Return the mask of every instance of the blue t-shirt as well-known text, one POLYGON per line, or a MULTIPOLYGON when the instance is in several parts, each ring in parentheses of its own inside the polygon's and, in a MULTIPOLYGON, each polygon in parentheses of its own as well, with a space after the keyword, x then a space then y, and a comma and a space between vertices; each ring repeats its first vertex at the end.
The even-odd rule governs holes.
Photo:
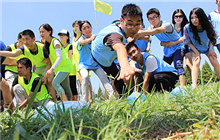
POLYGON ((216 44, 220 44, 220 12, 214 11, 210 13, 208 17, 213 26, 215 31, 216 31, 217 35, 216 44))
MULTIPOLYGON (((161 21, 161 27, 165 28, 166 30, 166 32, 162 33, 155 34, 156 37, 162 42, 176 41, 179 40, 180 36, 179 35, 174 28, 170 23, 165 21, 161 21), (166 27, 168 27, 172 28, 172 31, 170 32, 167 31, 166 27)), ((166 47, 164 47, 164 55, 165 57, 169 57, 173 55, 172 54, 177 50, 180 49, 184 49, 183 44, 179 43, 180 44, 174 45, 168 48, 166 47)), ((152 26, 149 28, 153 29, 157 27, 152 26)))
MULTIPOLYGON (((0 40, 0 50, 3 51, 6 49, 6 45, 0 40)), ((6 57, 2 57, 2 55, 0 59, 1 59, 1 64, 2 64, 5 58, 6 57)), ((3 65, 0 66, 2 70, 3 69, 6 67, 3 65)))
MULTIPOLYGON (((184 45, 189 45, 191 43, 199 52, 203 54, 207 54, 209 51, 209 41, 210 41, 207 35, 207 32, 205 30, 201 31, 198 32, 198 36, 199 36, 201 41, 201 45, 200 46, 199 42, 194 39, 194 35, 193 34, 190 30, 190 24, 186 24, 188 25, 185 25, 184 30, 184 39, 183 41, 184 45)), ((191 48, 190 51, 191 52, 192 52, 191 48)))
MULTIPOLYGON (((80 71, 82 68, 91 69, 97 69, 101 67, 96 63, 92 57, 91 52, 91 44, 82 45, 81 46, 79 42, 78 44, 77 49, 78 49, 80 56, 79 62, 78 66, 80 71)), ((85 40, 86 38, 83 34, 79 40, 79 41, 81 40, 85 40)))

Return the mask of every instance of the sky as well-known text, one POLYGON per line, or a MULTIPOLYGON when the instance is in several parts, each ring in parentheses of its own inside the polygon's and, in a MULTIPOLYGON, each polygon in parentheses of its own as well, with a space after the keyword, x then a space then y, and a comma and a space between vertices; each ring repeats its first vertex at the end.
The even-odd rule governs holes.
MULTIPOLYGON (((112 6, 112 15, 106 15, 103 13, 94 10, 94 4, 93 0, 27 0, 0 0, 0 38, 7 46, 16 42, 17 34, 22 31, 26 29, 31 29, 35 34, 36 40, 40 41, 39 27, 43 24, 48 23, 52 26, 54 31, 53 36, 58 37, 58 32, 63 29, 67 29, 70 33, 71 39, 73 36, 72 23, 76 20, 88 20, 92 24, 93 30, 93 34, 97 33, 102 29, 107 26, 113 21, 120 18, 121 12, 122 7, 126 4, 130 3, 134 3, 142 8, 144 23, 147 29, 150 25, 146 17, 147 11, 151 8, 158 8, 161 14, 161 19, 167 21, 171 23, 172 12, 176 9, 182 9, 188 18, 191 10, 195 7, 201 7, 205 12, 207 14, 217 9, 217 7, 214 0, 100 0, 107 3, 112 6)), ((163 55, 163 48, 159 44, 158 38, 152 37, 151 51, 161 59, 163 55)), ((96 93, 100 85, 103 88, 98 78, 92 72, 92 78, 91 78, 93 90, 96 93)), ((205 60, 208 61, 207 57, 202 54, 202 61, 201 66, 205 60)), ((220 63, 220 58, 219 54, 215 48, 218 55, 218 59, 220 63)))

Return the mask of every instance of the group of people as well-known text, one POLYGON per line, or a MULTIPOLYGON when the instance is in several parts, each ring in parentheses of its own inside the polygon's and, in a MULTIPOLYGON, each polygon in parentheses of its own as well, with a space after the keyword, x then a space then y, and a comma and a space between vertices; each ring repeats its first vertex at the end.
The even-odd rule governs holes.
POLYGON ((195 88, 197 84, 201 54, 206 54, 219 77, 220 77, 220 66, 216 54, 213 50, 213 46, 217 46, 220 53, 220 23, 220 0, 215 0, 219 8, 207 17, 202 8, 195 8, 191 10, 188 21, 186 16, 182 10, 178 9, 173 12, 172 19, 172 24, 166 21, 162 21, 159 10, 155 8, 151 8, 146 14, 148 20, 151 26, 144 30, 144 26, 141 8, 134 4, 127 4, 122 8, 120 20, 117 20, 96 34, 92 34, 92 26, 90 22, 77 20, 72 24, 74 36, 70 44, 70 35, 68 31, 63 28, 58 34, 60 40, 53 36, 53 28, 48 24, 44 24, 39 27, 41 42, 37 42, 33 31, 28 29, 18 34, 17 43, 8 46, 5 50, 0 51, 1 61, 5 68, 1 67, 1 88, 5 107, 16 108, 11 99, 15 97, 19 109, 25 107, 32 96, 36 96, 34 100, 34 105, 38 105, 45 104, 51 101, 55 101, 59 98, 63 101, 78 101, 78 95, 75 81, 80 80, 81 94, 80 100, 84 102, 91 102, 92 98, 90 75, 91 70, 98 76, 104 87, 109 98, 120 98, 124 96, 135 87, 141 92, 147 94, 153 91, 164 90, 171 91, 179 80, 180 85, 186 85, 185 72, 183 66, 184 55, 185 57, 186 65, 191 74, 192 82, 192 88, 195 88), (149 35, 154 35, 159 39, 160 43, 164 50, 163 60, 159 58, 150 51, 151 40, 149 35), (174 62, 174 67, 170 65, 174 62))

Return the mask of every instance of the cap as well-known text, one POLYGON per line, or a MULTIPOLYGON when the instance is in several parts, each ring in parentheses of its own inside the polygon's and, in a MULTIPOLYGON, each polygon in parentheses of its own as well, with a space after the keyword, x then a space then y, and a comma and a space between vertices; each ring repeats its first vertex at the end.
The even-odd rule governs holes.
POLYGON ((57 34, 59 35, 63 34, 69 36, 69 32, 65 29, 63 29, 57 34))

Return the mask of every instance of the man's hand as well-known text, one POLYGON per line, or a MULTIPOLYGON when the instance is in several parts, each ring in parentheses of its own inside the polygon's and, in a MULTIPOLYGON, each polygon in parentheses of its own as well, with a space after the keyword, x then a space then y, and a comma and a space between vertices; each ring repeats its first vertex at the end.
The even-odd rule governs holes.
POLYGON ((118 78, 116 79, 118 80, 126 78, 124 77, 129 77, 131 75, 135 74, 135 72, 140 72, 138 73, 142 72, 142 70, 135 68, 129 65, 127 67, 121 68, 120 74, 118 78))

